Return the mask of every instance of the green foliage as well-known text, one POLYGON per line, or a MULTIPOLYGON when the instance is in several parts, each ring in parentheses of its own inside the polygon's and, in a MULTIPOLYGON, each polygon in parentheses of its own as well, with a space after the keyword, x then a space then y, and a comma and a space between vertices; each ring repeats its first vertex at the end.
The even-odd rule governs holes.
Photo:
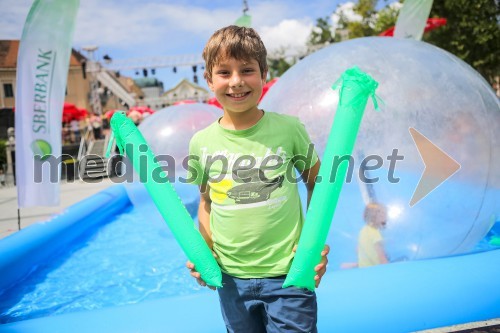
POLYGON ((500 29, 498 18, 500 15, 500 6, 498 1, 492 0, 435 0, 431 12, 431 17, 439 17, 447 19, 447 24, 429 33, 424 35, 424 40, 446 50, 460 58, 469 64, 485 77, 489 82, 493 83, 494 77, 499 75, 500 71, 499 55, 500 53, 500 29))
POLYGON ((276 51, 273 55, 269 55, 267 61, 269 70, 268 71, 269 79, 271 79, 282 76, 283 73, 287 71, 290 67, 294 65, 296 61, 294 58, 288 57, 285 54, 286 49, 282 48, 280 50, 276 51))
MULTIPOLYGON (((439 17, 448 19, 448 24, 423 35, 423 40, 446 50, 460 58, 469 64, 485 77, 491 84, 500 73, 500 27, 498 18, 500 17, 500 3, 496 0, 434 0, 431 12, 431 17, 439 17)), ((309 38, 307 46, 311 52, 325 45, 347 39, 378 35, 382 32, 395 25, 399 11, 398 7, 387 4, 390 0, 383 0, 386 4, 383 8, 377 11, 378 0, 359 0, 352 8, 355 14, 359 15, 358 19, 351 20, 341 10, 337 10, 338 19, 335 32, 329 17, 318 18, 309 38)), ((271 77, 279 76, 293 64, 283 59, 276 59, 270 62, 270 69, 271 77)))
POLYGON ((395 25, 399 11, 397 8, 388 4, 378 12, 376 8, 378 0, 360 0, 352 8, 353 12, 360 17, 354 20, 346 15, 346 13, 340 9, 344 5, 340 5, 334 15, 338 15, 338 20, 336 28, 336 32, 333 32, 333 28, 328 19, 324 18, 318 19, 309 39, 309 45, 322 45, 334 42, 339 42, 343 40, 377 35, 389 28, 395 25))
POLYGON ((390 28, 395 26, 399 13, 399 9, 393 6, 386 6, 377 13, 377 19, 375 20, 373 30, 375 35, 378 35, 383 32, 390 28))
POLYGON ((349 31, 349 39, 357 38, 367 36, 371 36, 375 34, 373 27, 374 27, 374 21, 376 21, 376 12, 375 7, 378 1, 376 0, 360 0, 353 8, 355 13, 361 15, 362 19, 360 22, 351 22, 346 25, 349 31))
POLYGON ((288 61, 284 58, 276 58, 272 59, 268 59, 269 74, 270 78, 271 79, 282 76, 282 74, 288 70, 294 63, 293 61, 288 61))
POLYGON ((332 31, 332 27, 328 21, 328 16, 323 18, 319 18, 316 20, 316 24, 311 33, 308 43, 310 45, 319 45, 333 43, 334 41, 334 37, 332 31))

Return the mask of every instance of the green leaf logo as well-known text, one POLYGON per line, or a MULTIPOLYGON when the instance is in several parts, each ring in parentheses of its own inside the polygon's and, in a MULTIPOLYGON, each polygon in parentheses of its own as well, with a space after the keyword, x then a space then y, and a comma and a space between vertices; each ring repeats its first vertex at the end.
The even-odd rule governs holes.
POLYGON ((46 141, 44 140, 38 139, 34 141, 33 141, 31 145, 32 150, 34 154, 34 155, 38 155, 41 156, 42 161, 43 160, 49 157, 52 152, 52 148, 50 144, 46 141))

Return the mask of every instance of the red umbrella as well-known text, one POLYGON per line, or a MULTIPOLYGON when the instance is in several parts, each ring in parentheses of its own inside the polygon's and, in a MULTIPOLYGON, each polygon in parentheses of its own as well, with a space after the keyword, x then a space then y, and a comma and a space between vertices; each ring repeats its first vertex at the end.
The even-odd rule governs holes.
POLYGON ((133 111, 137 111, 142 114, 147 113, 152 114, 156 111, 146 106, 135 106, 130 108, 129 112, 133 111))
MULTIPOLYGON (((424 32, 428 32, 442 26, 446 25, 448 19, 444 18, 431 18, 427 20, 425 28, 424 27, 424 32)), ((395 27, 392 27, 379 34, 379 36, 393 37, 394 33, 395 27)))
POLYGON ((178 101, 172 104, 175 105, 190 104, 198 103, 196 101, 190 100, 181 100, 183 101, 178 101))
POLYGON ((66 123, 71 121, 74 119, 78 119, 79 113, 79 111, 74 104, 68 103, 65 102, 63 107, 62 122, 66 122, 66 123))
POLYGON ((88 115, 88 111, 86 109, 82 108, 77 108, 78 110, 78 116, 77 120, 81 120, 87 117, 88 115))
POLYGON ((264 85, 262 95, 259 101, 259 103, 262 99, 267 93, 272 86, 277 82, 278 78, 274 78, 268 82, 264 85))
POLYGON ((140 112, 136 110, 132 110, 127 113, 127 117, 131 119, 136 124, 140 123, 143 119, 143 114, 140 112))

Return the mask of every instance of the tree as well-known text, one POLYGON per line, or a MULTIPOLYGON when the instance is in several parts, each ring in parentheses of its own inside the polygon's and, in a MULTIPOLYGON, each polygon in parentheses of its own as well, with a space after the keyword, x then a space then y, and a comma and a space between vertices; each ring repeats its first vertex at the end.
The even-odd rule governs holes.
POLYGON ((431 17, 441 17, 447 19, 447 24, 425 35, 424 40, 448 51, 466 62, 474 68, 492 84, 495 78, 500 74, 500 64, 499 60, 500 48, 500 28, 498 20, 500 13, 500 6, 497 0, 435 0, 431 12, 431 17))
POLYGON ((270 54, 269 53, 267 58, 268 70, 268 74, 271 79, 281 76, 287 70, 296 63, 297 59, 293 57, 285 55, 287 50, 283 47, 279 48, 281 49, 276 50, 270 54))
POLYGON ((340 4, 332 15, 330 21, 327 17, 318 19, 309 39, 309 48, 313 45, 325 45, 335 42, 339 42, 343 40, 376 35, 395 25, 401 4, 397 1, 387 4, 377 12, 376 8, 378 0, 359 0, 357 3, 351 2, 340 4))
MULTIPOLYGON (((500 63, 498 55, 500 51, 500 27, 498 19, 500 15, 500 3, 496 0, 435 0, 431 12, 431 17, 439 17, 448 19, 447 24, 424 35, 423 40, 446 50, 468 63, 493 84, 500 74, 500 63)), ((378 0, 360 0, 356 3, 348 2, 339 5, 330 18, 326 17, 317 19, 316 24, 311 33, 308 43, 308 51, 312 52, 331 43, 354 38, 378 35, 389 28, 395 26, 401 5, 401 1, 393 1, 377 11, 378 0)))
MULTIPOLYGON (((358 3, 349 2, 338 6, 337 10, 329 17, 318 18, 315 25, 312 30, 307 43, 307 53, 311 53, 323 47, 335 42, 339 42, 346 39, 375 35, 394 25, 399 11, 399 6, 393 6, 397 1, 388 5, 379 11, 375 10, 378 0, 359 0, 358 3)), ((282 52, 269 57, 268 62, 270 79, 280 76, 298 60, 284 57, 284 50, 282 52)))
POLYGON ((291 67, 295 62, 291 60, 287 60, 283 57, 279 57, 277 58, 268 58, 268 66, 269 68, 268 73, 271 79, 278 77, 279 77, 291 67))
POLYGON ((329 17, 325 17, 323 18, 319 18, 316 20, 316 24, 313 28, 309 37, 308 45, 319 45, 333 43, 334 41, 334 32, 332 31, 332 27, 329 23, 329 17))
POLYGON ((376 19, 374 23, 374 35, 378 35, 383 32, 392 27, 395 26, 399 12, 402 6, 401 2, 393 2, 388 5, 379 11, 376 15, 376 19))

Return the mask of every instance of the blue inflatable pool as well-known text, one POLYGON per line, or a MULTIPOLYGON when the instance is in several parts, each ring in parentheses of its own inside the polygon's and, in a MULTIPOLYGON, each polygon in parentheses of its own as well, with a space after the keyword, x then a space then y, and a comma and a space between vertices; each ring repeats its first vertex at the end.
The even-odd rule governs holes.
MULTIPOLYGON (((319 331, 324 332, 408 332, 500 317, 500 249, 438 259, 403 262, 361 269, 330 271, 326 274, 318 291, 319 313, 319 331)), ((35 274, 57 258, 64 257, 75 247, 81 247, 99 230, 119 215, 129 215, 132 204, 123 185, 117 185, 99 193, 71 207, 50 221, 36 224, 0 241, 0 312, 5 313, 12 304, 12 299, 22 299, 24 295, 15 293, 27 280, 27 276, 35 274)), ((121 332, 224 332, 225 328, 221 317, 216 293, 203 289, 192 288, 183 294, 172 295, 155 299, 147 299, 133 304, 103 307, 95 310, 85 310, 59 314, 50 313, 43 317, 20 320, 13 318, 1 321, 0 332, 121 332)), ((186 284, 193 282, 185 271, 186 284)), ((43 278, 51 276, 51 272, 45 272, 43 278)))

